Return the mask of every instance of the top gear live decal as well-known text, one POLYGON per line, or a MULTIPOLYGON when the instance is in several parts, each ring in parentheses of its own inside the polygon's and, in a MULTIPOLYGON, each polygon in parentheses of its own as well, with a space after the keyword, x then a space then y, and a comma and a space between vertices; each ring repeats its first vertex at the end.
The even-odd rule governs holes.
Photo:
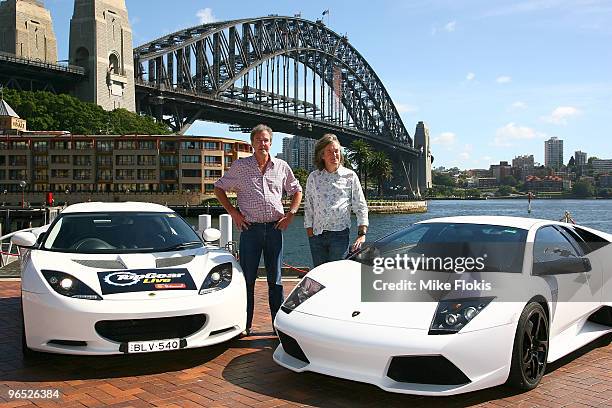
POLYGON ((187 268, 175 268, 173 269, 145 269, 107 272, 98 272, 98 276, 100 283, 103 295, 111 294, 150 291, 169 290, 195 290, 195 284, 187 268))

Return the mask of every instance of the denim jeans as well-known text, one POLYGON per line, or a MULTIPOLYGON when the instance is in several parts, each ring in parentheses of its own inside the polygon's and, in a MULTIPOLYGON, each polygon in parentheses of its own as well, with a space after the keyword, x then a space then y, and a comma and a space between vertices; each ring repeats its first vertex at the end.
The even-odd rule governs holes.
POLYGON ((282 263, 283 241, 282 231, 274 228, 276 222, 268 223, 253 223, 245 230, 241 231, 239 248, 240 262, 245 277, 247 290, 247 329, 250 329, 252 325, 254 305, 254 289, 260 260, 263 251, 264 260, 267 276, 269 305, 273 321, 283 301, 283 289, 281 279, 282 263))
POLYGON ((347 252, 349 244, 349 228, 341 231, 324 231, 319 235, 314 235, 309 238, 309 243, 314 266, 314 268, 324 263, 343 259, 343 258, 347 252))

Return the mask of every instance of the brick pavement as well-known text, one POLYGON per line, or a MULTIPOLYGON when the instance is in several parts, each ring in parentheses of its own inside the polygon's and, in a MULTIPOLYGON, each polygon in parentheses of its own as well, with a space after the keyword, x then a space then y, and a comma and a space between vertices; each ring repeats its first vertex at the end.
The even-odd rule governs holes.
MULTIPOLYGON (((373 386, 311 373, 296 374, 277 365, 272 360, 272 353, 278 343, 272 335, 268 309, 265 282, 258 282, 254 335, 209 348, 154 354, 101 357, 81 357, 50 355, 34 363, 25 363, 21 358, 19 310, 19 281, 0 281, 0 407, 142 407, 253 407, 260 408, 306 406, 329 407, 469 406, 506 407, 593 407, 612 406, 612 336, 584 348, 550 367, 540 386, 531 392, 518 393, 503 386, 453 397, 434 398, 387 393, 373 386), (7 398, 10 389, 58 389, 62 397, 56 400, 19 400, 7 398)), ((289 289, 295 284, 287 281, 285 288, 289 289)))

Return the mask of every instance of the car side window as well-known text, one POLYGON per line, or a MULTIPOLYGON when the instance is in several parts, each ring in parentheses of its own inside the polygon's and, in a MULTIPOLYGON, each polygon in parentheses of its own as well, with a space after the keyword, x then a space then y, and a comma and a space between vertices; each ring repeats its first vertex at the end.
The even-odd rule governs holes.
POLYGON ((580 255, 571 243, 564 237, 562 233, 552 226, 546 226, 537 231, 534 243, 534 263, 545 262, 550 262, 571 257, 579 257, 580 255))
POLYGON ((589 247, 579 235, 571 228, 563 226, 557 226, 557 228, 561 230, 564 236, 573 244, 575 248, 577 248, 581 256, 585 255, 591 251, 589 247))

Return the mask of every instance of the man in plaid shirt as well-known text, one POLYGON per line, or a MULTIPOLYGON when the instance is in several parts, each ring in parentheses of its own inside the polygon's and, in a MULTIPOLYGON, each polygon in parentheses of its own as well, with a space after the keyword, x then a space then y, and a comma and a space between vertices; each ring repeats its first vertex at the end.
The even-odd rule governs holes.
POLYGON ((270 309, 273 321, 283 301, 283 289, 281 279, 283 243, 282 233, 293 220, 302 200, 302 189, 289 166, 285 161, 271 157, 269 152, 272 142, 272 131, 268 126, 260 124, 252 130, 250 138, 254 152, 252 156, 236 160, 224 175, 215 184, 215 195, 232 218, 237 227, 241 232, 239 249, 240 253, 240 263, 244 273, 247 287, 247 326, 242 335, 249 335, 251 330, 254 305, 254 288, 260 259, 263 252, 267 277, 270 309), (285 213, 281 201, 283 190, 293 198, 289 210, 285 213), (239 210, 231 204, 226 193, 236 191, 239 210))

